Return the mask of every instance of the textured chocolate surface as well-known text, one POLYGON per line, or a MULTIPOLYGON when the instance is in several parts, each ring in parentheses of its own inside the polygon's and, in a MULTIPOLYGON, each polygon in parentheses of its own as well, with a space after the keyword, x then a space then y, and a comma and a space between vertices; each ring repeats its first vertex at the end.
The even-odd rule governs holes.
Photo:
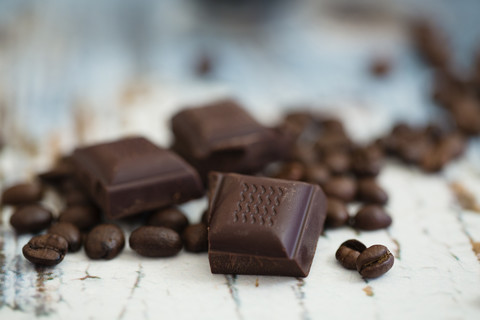
POLYGON ((180 112, 172 118, 172 128, 175 138, 173 149, 180 154, 199 170, 201 177, 206 178, 207 173, 211 170, 226 172, 252 173, 261 169, 270 162, 283 158, 287 149, 285 138, 274 130, 262 126, 235 102, 228 100, 224 100, 197 108, 187 109, 180 112))
POLYGON ((197 173, 194 169, 174 153, 158 147, 146 139, 139 137, 134 137, 77 149, 72 156, 77 168, 77 176, 83 186, 102 209, 108 218, 118 218, 145 211, 187 201, 201 196, 203 192, 201 182, 197 173))
POLYGON ((208 232, 209 242, 209 258, 212 273, 296 276, 303 277, 308 275, 315 251, 318 238, 322 230, 326 215, 326 197, 319 186, 300 182, 232 174, 210 173, 210 223, 208 232))

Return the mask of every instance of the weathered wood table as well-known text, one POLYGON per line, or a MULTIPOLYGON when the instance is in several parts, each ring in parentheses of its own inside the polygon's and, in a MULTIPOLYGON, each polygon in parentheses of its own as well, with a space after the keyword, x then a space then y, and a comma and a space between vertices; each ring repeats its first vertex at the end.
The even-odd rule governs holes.
MULTIPOLYGON (((257 16, 222 26, 220 18, 188 1, 160 1, 155 3, 120 1, 42 2, 9 0, 0 2, 0 119, 1 133, 6 144, 0 152, 0 187, 33 177, 36 172, 47 168, 60 153, 71 151, 76 145, 95 142, 132 134, 141 134, 166 147, 171 140, 168 121, 179 108, 224 96, 235 96, 262 122, 273 125, 287 108, 301 103, 340 116, 355 139, 363 142, 386 132, 397 119, 418 123, 441 117, 429 99, 430 71, 414 58, 407 41, 403 16, 408 1, 399 1, 395 7, 383 6, 367 18, 356 15, 355 23, 332 13, 331 1, 306 1, 299 4, 279 4, 276 11, 264 10, 269 19, 257 16), (376 55, 387 55, 394 63, 393 75, 381 81, 372 78, 367 71, 368 62, 376 55), (193 72, 198 56, 212 57, 212 73, 208 78, 196 76, 193 72)), ((31 236, 16 236, 9 224, 10 208, 3 208, 0 229, 0 319, 30 319, 36 317, 67 319, 101 318, 136 319, 142 318, 185 319, 480 319, 480 211, 463 209, 453 191, 463 188, 480 202, 480 143, 478 138, 471 141, 466 155, 439 174, 428 175, 392 160, 387 163, 379 179, 392 198, 387 207, 395 222, 387 231, 357 232, 348 228, 329 230, 320 238, 310 275, 304 279, 282 277, 214 275, 210 273, 207 255, 182 252, 174 258, 151 259, 138 256, 127 246, 119 257, 111 261, 90 261, 82 251, 69 255, 55 268, 37 269, 22 257, 21 249, 31 236), (387 246, 396 257, 393 269, 381 278, 366 282, 358 273, 342 269, 333 258, 339 243, 354 237, 369 245, 379 243, 387 246)), ((460 14, 464 26, 473 25, 480 8, 475 1, 459 1, 455 8, 438 5, 434 11, 440 16, 446 16, 446 25, 460 14)), ((198 221, 207 201, 201 199, 182 206, 191 221, 198 221)), ((465 60, 475 30, 454 39, 460 58, 465 60)), ((58 198, 49 193, 46 203, 54 208, 59 208, 58 198)), ((121 221, 128 234, 135 226, 121 221)))

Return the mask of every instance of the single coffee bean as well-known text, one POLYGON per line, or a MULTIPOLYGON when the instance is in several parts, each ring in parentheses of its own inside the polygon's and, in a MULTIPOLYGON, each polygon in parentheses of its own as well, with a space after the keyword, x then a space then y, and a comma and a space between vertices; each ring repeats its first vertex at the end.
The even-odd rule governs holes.
POLYGON ((48 228, 53 220, 53 216, 51 212, 47 209, 41 205, 37 204, 33 204, 31 205, 27 205, 17 208, 10 218, 10 223, 15 230, 18 234, 29 233, 36 233, 48 228))
POLYGON ((55 234, 44 234, 46 235, 35 236, 23 247, 22 252, 25 258, 31 262, 36 265, 43 266, 52 266, 60 263, 63 259, 68 250, 68 245, 67 240, 60 236, 55 234))
POLYGON ((343 151, 335 150, 337 151, 332 151, 327 153, 324 158, 324 162, 327 167, 331 173, 337 175, 347 173, 350 169, 351 164, 350 161, 350 157, 348 153, 343 151))
POLYGON ((325 228, 336 228, 344 225, 348 222, 349 216, 347 208, 343 202, 337 199, 333 198, 328 198, 327 205, 328 203, 327 210, 327 214, 325 222, 325 228))
POLYGON ((184 229, 188 226, 189 222, 187 218, 181 211, 176 208, 168 208, 166 209, 162 209, 155 212, 149 217, 147 221, 147 225, 153 226, 164 227, 171 229, 175 231, 180 234, 184 229))
POLYGON ((123 249, 125 244, 125 240, 123 232, 119 227, 113 224, 101 224, 92 229, 88 235, 85 244, 85 251, 88 257, 92 259, 102 259, 109 260, 115 258, 123 249))
POLYGON ((63 181, 72 177, 74 173, 74 166, 69 156, 61 158, 51 169, 38 175, 39 178, 43 183, 55 186, 59 184, 63 181))
POLYGON ((383 153, 376 143, 368 146, 361 148, 356 149, 352 154, 351 162, 354 173, 359 176, 377 176, 382 168, 383 162, 383 153))
POLYGON ((100 223, 101 219, 100 213, 97 208, 91 206, 79 205, 75 205, 77 206, 68 207, 61 212, 59 218, 59 222, 68 222, 73 224, 81 230, 88 230, 100 223))
POLYGON ((275 178, 287 180, 293 180, 298 181, 303 180, 303 179, 305 175, 305 168, 303 164, 299 162, 290 162, 285 164, 284 164, 280 170, 280 171, 275 177, 275 178))
POLYGON ((371 205, 366 205, 361 208, 356 215, 353 220, 353 227, 359 229, 368 231, 381 229, 386 228, 391 225, 392 219, 381 206, 370 204, 371 205))
POLYGON ((19 205, 35 203, 41 200, 43 196, 43 189, 41 185, 36 183, 20 183, 12 186, 4 190, 2 194, 2 205, 19 205))
POLYGON ((306 169, 306 181, 310 183, 317 184, 321 185, 322 186, 328 181, 330 177, 330 173, 328 169, 325 165, 319 163, 315 163, 317 164, 308 165, 306 169))
POLYGON ((356 264, 358 256, 366 249, 365 245, 359 241, 354 239, 350 239, 342 243, 336 252, 335 257, 339 261, 341 265, 347 269, 353 270, 357 270, 357 264, 356 264))
POLYGON ((141 226, 132 232, 129 239, 129 244, 132 249, 142 256, 151 257, 167 257, 176 255, 182 248, 182 241, 178 233, 171 229, 165 227, 153 226, 141 226))
POLYGON ((81 248, 82 244, 82 235, 80 231, 76 226, 71 223, 65 222, 60 222, 53 225, 46 231, 50 234, 56 234, 66 239, 68 243, 68 252, 76 252, 81 248))
POLYGON ((357 188, 355 179, 348 176, 339 176, 337 177, 333 177, 327 181, 324 185, 324 190, 327 196, 341 200, 347 202, 354 200, 356 193, 357 188))
POLYGON ((382 245, 373 245, 362 252, 358 257, 356 261, 356 268, 359 273, 365 278, 376 278, 384 274, 390 270, 394 263, 394 257, 390 251, 386 247, 382 245))
POLYGON ((190 252, 206 252, 208 249, 208 237, 207 226, 202 223, 197 224, 193 225, 187 227, 182 234, 182 238, 185 246, 185 249, 190 252))
POLYGON ((295 145, 294 144, 292 152, 291 150, 291 156, 294 161, 297 161, 302 163, 306 165, 313 165, 318 162, 318 156, 314 149, 310 146, 295 145))
POLYGON ((370 178, 364 178, 359 180, 358 181, 358 186, 357 191, 358 199, 366 203, 380 204, 383 205, 388 202, 388 194, 384 190, 384 189, 379 186, 374 179, 370 178))

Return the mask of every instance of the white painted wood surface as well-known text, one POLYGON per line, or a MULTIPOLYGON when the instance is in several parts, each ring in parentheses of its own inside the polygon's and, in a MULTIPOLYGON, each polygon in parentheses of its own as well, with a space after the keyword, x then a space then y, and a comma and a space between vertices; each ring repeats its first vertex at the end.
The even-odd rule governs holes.
MULTIPOLYGON (((260 121, 271 125, 290 104, 304 103, 342 117, 355 140, 365 141, 386 131, 395 119, 402 118, 417 124, 439 116, 428 100, 429 72, 413 58, 406 41, 399 8, 388 7, 386 16, 392 18, 358 26, 332 19, 313 1, 306 1, 279 14, 277 18, 254 28, 218 28, 213 21, 206 23, 187 1, 162 1, 150 6, 141 1, 128 7, 115 6, 115 2, 7 1, 0 3, 0 126, 7 144, 0 153, 0 188, 31 176, 51 164, 55 156, 76 146, 130 134, 143 134, 161 145, 167 146, 171 138, 167 121, 183 105, 227 95, 239 98, 260 121), (371 79, 365 69, 370 58, 378 53, 390 55, 395 61, 395 70, 390 78, 381 82, 371 79), (205 81, 191 74, 197 56, 204 51, 215 58, 213 76, 205 81), (125 27, 128 19, 145 21, 134 29, 125 27)), ((478 319, 480 315, 480 213, 461 209, 449 187, 452 182, 458 181, 480 201, 480 142, 476 139, 471 142, 466 156, 451 165, 441 174, 427 175, 393 161, 387 162, 379 181, 389 192, 391 200, 387 207, 395 222, 387 231, 356 232, 348 228, 329 230, 319 239, 316 256, 309 276, 305 279, 279 277, 211 275, 207 255, 182 252, 176 257, 165 259, 150 259, 138 256, 127 246, 119 257, 111 261, 90 261, 82 251, 68 255, 59 266, 49 269, 36 269, 21 255, 21 249, 31 236, 16 236, 8 223, 12 209, 3 208, 0 229, 0 319, 29 319, 36 317, 67 319, 101 318, 106 319, 172 318, 177 319, 374 319, 478 319), (382 278, 365 282, 357 273, 343 269, 335 261, 334 254, 340 243, 354 237, 369 245, 379 243, 387 246, 396 256, 394 268, 382 278)), ((207 202, 203 199, 182 206, 191 221, 197 221, 207 202)), ((49 194, 46 204, 58 209, 58 199, 49 194)), ((121 222, 128 234, 136 226, 121 222)), ((437 11, 448 13, 448 8, 438 6, 437 11)), ((473 1, 461 1, 461 9, 473 1)))

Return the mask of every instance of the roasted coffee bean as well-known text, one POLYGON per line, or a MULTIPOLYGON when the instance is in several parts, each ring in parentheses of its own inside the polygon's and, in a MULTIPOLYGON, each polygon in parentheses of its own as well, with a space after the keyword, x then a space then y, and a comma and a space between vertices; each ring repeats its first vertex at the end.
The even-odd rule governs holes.
POLYGON ((66 205, 70 207, 75 206, 92 205, 92 200, 83 191, 77 190, 71 190, 66 192, 62 195, 66 205))
POLYGON ((76 226, 71 223, 65 222, 60 222, 53 225, 46 231, 50 234, 55 234, 61 236, 67 240, 68 244, 68 252, 76 252, 81 248, 82 244, 82 235, 80 231, 76 226))
POLYGON ((101 218, 100 213, 95 207, 82 205, 78 205, 76 206, 68 207, 61 212, 59 218, 59 222, 68 222, 73 224, 81 230, 88 230, 101 222, 101 218))
POLYGON ((162 209, 155 212, 149 217, 147 221, 147 225, 154 226, 170 228, 180 234, 184 229, 188 226, 189 222, 187 218, 179 209, 173 208, 168 208, 166 209, 162 209))
POLYGON ((291 157, 293 161, 297 161, 309 166, 316 164, 319 161, 318 156, 314 149, 310 146, 294 145, 292 150, 291 153, 291 157))
POLYGON ((361 148, 356 149, 352 154, 351 162, 354 173, 359 176, 374 176, 378 175, 382 167, 383 163, 383 154, 381 149, 377 145, 373 144, 372 145, 361 148))
POLYGON ((206 252, 208 249, 208 237, 207 226, 202 223, 189 226, 183 231, 182 235, 182 239, 184 243, 185 249, 190 252, 206 252))
POLYGON ((153 257, 167 257, 175 255, 182 249, 182 242, 178 233, 171 229, 163 227, 153 226, 142 226, 133 231, 129 239, 129 244, 132 249, 142 256, 153 257))
POLYGON ((85 242, 85 251, 88 257, 92 259, 102 259, 109 260, 115 258, 123 249, 125 244, 125 240, 123 232, 119 227, 113 224, 101 224, 92 229, 89 233, 85 242))
POLYGON ((398 147, 397 152, 400 158, 407 163, 416 164, 420 163, 425 156, 432 151, 433 143, 430 139, 423 135, 418 135, 417 137, 409 139, 402 140, 398 147))
POLYGON ((356 215, 353 220, 353 227, 359 229, 368 231, 381 229, 386 228, 391 225, 392 219, 381 206, 370 204, 371 205, 366 205, 361 208, 356 215))
POLYGON ((322 186, 329 180, 330 176, 330 175, 329 171, 325 165, 318 163, 310 165, 309 164, 306 168, 306 181, 310 183, 317 184, 321 185, 322 186))
POLYGON ((38 204, 33 204, 31 205, 27 205, 17 208, 10 218, 10 223, 17 233, 21 234, 26 233, 36 233, 48 228, 53 220, 53 215, 49 210, 42 206, 38 204))
POLYGON ((378 204, 383 205, 388 202, 388 195, 377 183, 374 178, 364 178, 359 180, 358 181, 357 194, 360 201, 367 203, 378 204))
POLYGON ((337 151, 332 151, 327 153, 323 159, 325 164, 328 168, 331 173, 334 174, 342 174, 347 173, 350 169, 350 157, 348 153, 344 151, 340 151, 336 150, 337 151))
POLYGON ((341 132, 327 132, 321 135, 318 139, 315 145, 315 149, 321 154, 325 154, 329 152, 338 150, 343 151, 348 151, 352 148, 352 143, 346 134, 347 133, 341 132))
POLYGON ((21 183, 12 186, 4 190, 2 196, 2 205, 19 205, 35 203, 41 200, 43 196, 43 190, 42 186, 36 183, 21 183))
POLYGON ((36 265, 43 266, 52 266, 60 263, 63 259, 68 250, 68 245, 67 241, 61 236, 54 234, 44 234, 46 235, 35 236, 23 247, 22 252, 25 258, 31 262, 36 265))
POLYGON ((373 245, 362 252, 358 257, 356 261, 356 268, 359 273, 365 278, 376 278, 384 274, 390 270, 394 263, 394 257, 390 251, 386 247, 382 245, 373 245))
POLYGON ((451 109, 452 115, 455 121, 458 128, 463 132, 468 135, 476 135, 480 133, 480 100, 478 97, 471 95, 463 95, 456 100, 454 108, 451 109))
POLYGON ((74 173, 74 166, 69 156, 67 157, 62 157, 54 166, 54 167, 47 171, 39 174, 38 176, 42 182, 48 184, 53 185, 57 185, 63 181, 72 177, 74 173))
POLYGON ((328 203, 327 210, 327 214, 325 222, 325 228, 334 228, 342 226, 346 224, 349 220, 349 216, 347 208, 345 204, 341 201, 337 199, 333 198, 328 198, 327 205, 328 203))
POLYGON ((327 181, 324 185, 324 190, 326 194, 330 197, 339 199, 343 201, 348 202, 354 200, 356 193, 356 188, 357 188, 355 179, 351 177, 347 176, 339 176, 337 177, 333 177, 327 181))
POLYGON ((293 180, 298 181, 303 180, 303 179, 305 175, 305 168, 303 164, 299 162, 290 162, 283 165, 279 172, 275 177, 275 178, 287 180, 293 180))
POLYGON ((437 68, 444 69, 448 66, 450 59, 450 54, 446 39, 442 33, 428 22, 424 21, 413 23, 412 34, 414 42, 420 55, 424 60, 426 62, 437 68))
POLYGON ((335 257, 339 261, 341 265, 347 269, 353 270, 357 270, 357 264, 356 264, 358 256, 366 249, 365 245, 359 241, 354 239, 350 239, 342 243, 336 252, 335 257))

